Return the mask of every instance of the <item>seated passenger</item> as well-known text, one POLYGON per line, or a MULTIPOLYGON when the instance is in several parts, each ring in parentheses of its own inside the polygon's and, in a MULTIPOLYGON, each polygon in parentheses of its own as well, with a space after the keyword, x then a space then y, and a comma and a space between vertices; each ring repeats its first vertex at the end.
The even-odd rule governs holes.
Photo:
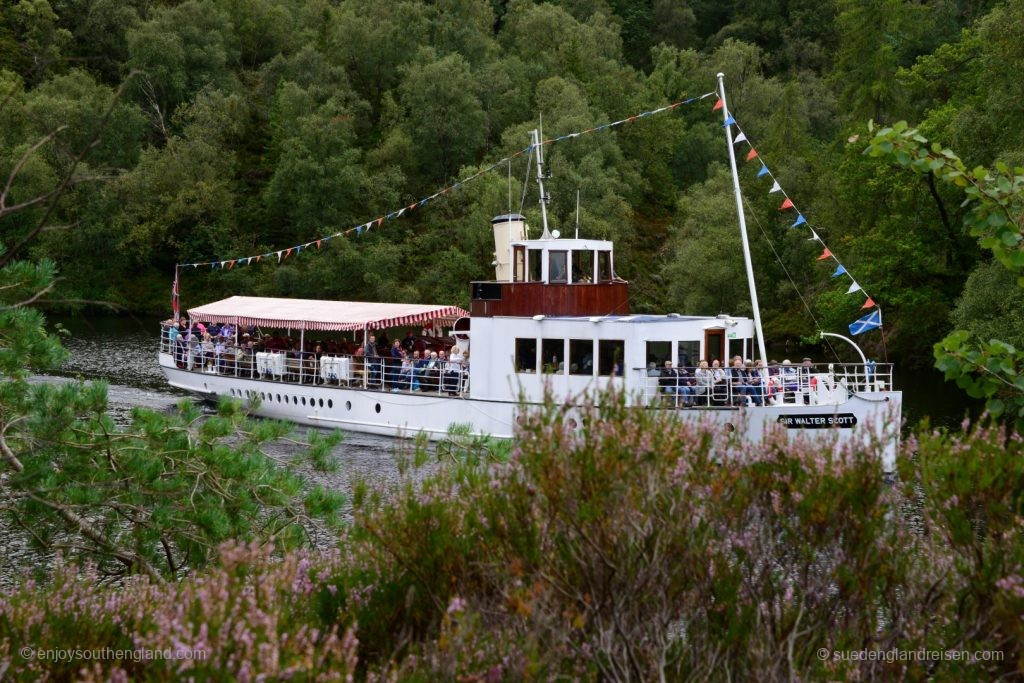
POLYGON ((412 358, 412 378, 411 391, 420 391, 421 387, 420 380, 423 374, 427 361, 426 359, 421 359, 419 351, 413 351, 412 358))
POLYGON ((396 376, 395 385, 392 391, 396 392, 404 390, 410 390, 413 382, 413 360, 406 355, 402 360, 396 376))
POLYGON ((702 360, 699 365, 694 374, 696 382, 695 391, 695 396, 699 396, 704 397, 704 406, 710 399, 714 382, 714 378, 706 360, 702 360))

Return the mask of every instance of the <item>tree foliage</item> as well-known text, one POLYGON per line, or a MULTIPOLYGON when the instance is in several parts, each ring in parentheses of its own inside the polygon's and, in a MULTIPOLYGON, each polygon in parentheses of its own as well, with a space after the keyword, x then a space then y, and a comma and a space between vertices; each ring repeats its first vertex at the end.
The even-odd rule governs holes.
MULTIPOLYGON (((164 311, 173 264, 227 258, 276 250, 363 223, 412 203, 523 147, 542 119, 545 138, 578 131, 715 89, 715 74, 725 72, 731 109, 764 160, 816 230, 885 310, 887 348, 910 364, 929 358, 931 345, 949 331, 958 299, 985 254, 963 225, 956 189, 870 163, 848 139, 862 132, 865 120, 919 119, 922 132, 961 151, 967 164, 1024 163, 1024 124, 1019 105, 1024 0, 913 3, 905 0, 762 2, 595 0, 445 0, 441 2, 346 0, 241 0, 131 1, 19 0, 0 9, 0 172, 12 169, 39 138, 56 130, 56 143, 28 153, 8 200, 55 187, 104 111, 101 102, 127 78, 127 89, 103 134, 76 167, 79 181, 51 208, 41 205, 5 218, 4 236, 30 233, 49 215, 32 254, 61 264, 55 298, 115 302, 132 310, 164 311)), ((632 281, 638 311, 698 306, 740 313, 747 306, 745 287, 716 288, 699 279, 704 252, 709 273, 733 270, 735 214, 728 202, 709 202, 726 191, 722 126, 706 101, 547 148, 554 225, 575 228, 575 193, 581 195, 581 235, 617 240, 619 274, 632 281), (672 249, 681 234, 713 224, 698 252, 672 249)), ((468 184, 348 245, 290 258, 286 265, 188 273, 182 284, 185 306, 230 293, 309 293, 327 297, 462 301, 468 296, 464 278, 489 276, 488 217, 521 208, 535 227, 539 221, 536 193, 520 160, 468 184)), ((764 321, 778 340, 807 338, 816 326, 843 330, 860 309, 814 261, 814 251, 765 196, 753 163, 742 169, 764 321)), ((881 351, 881 336, 864 335, 865 348, 881 351)))

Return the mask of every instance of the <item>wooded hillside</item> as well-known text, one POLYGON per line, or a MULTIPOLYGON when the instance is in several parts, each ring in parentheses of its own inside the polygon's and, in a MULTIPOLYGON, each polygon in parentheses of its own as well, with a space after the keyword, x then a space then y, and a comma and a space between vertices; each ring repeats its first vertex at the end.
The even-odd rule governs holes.
MULTIPOLYGON (((867 122, 915 121, 924 135, 956 150, 968 165, 1024 164, 1024 1, 776 0, 754 3, 709 0, 415 1, 343 0, 19 0, 0 7, 0 178, 22 165, 0 208, 45 194, 70 175, 71 191, 1 218, 2 241, 10 247, 45 223, 28 256, 55 260, 63 278, 51 299, 109 301, 137 311, 168 312, 174 264, 241 257, 289 247, 354 227, 410 204, 525 147, 541 114, 546 138, 579 131, 714 90, 716 72, 725 72, 731 113, 808 222, 884 310, 889 351, 907 358, 930 356, 931 345, 957 324, 1020 345, 1022 291, 966 231, 956 189, 866 155, 867 122)), ((618 273, 634 283, 634 309, 708 314, 749 312, 721 119, 712 98, 548 148, 552 223, 567 233, 573 229, 577 188, 581 196, 581 236, 616 239, 618 273)), ((523 194, 526 159, 504 166, 376 229, 270 263, 184 272, 181 290, 186 307, 229 293, 466 304, 469 280, 492 276, 491 216, 522 207, 534 228, 540 224, 534 187, 523 194)), ((780 341, 809 335, 817 329, 785 273, 793 278, 825 330, 844 330, 863 304, 816 259, 822 248, 797 229, 749 162, 741 168, 767 335, 780 341)))

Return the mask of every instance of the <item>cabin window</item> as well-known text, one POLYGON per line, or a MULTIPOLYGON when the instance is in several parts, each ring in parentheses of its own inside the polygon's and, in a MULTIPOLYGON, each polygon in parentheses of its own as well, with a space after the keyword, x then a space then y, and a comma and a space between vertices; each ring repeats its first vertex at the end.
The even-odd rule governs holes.
POLYGON ((587 339, 569 339, 569 374, 576 375, 593 376, 594 372, 594 344, 593 340, 587 339))
POLYGON ((526 280, 526 248, 521 245, 513 246, 513 280, 517 282, 522 282, 526 280))
POLYGON ((668 341, 648 341, 646 345, 646 359, 648 366, 651 362, 655 363, 657 368, 663 367, 666 360, 672 361, 672 343, 668 341))
POLYGON ((541 361, 543 372, 550 374, 551 373, 564 374, 565 342, 563 339, 542 339, 542 357, 541 361))
POLYGON ((700 345, 699 341, 691 340, 686 341, 679 341, 678 346, 677 367, 684 367, 691 368, 696 366, 700 358, 700 345))
POLYGON ((591 250, 574 250, 572 254, 572 282, 577 283, 589 283, 593 281, 593 258, 591 250))
POLYGON ((532 282, 542 282, 542 257, 543 251, 539 249, 529 249, 527 262, 528 268, 528 279, 532 282))
POLYGON ((624 348, 624 340, 599 340, 599 374, 603 376, 613 375, 618 376, 623 376, 624 348))
POLYGON ((530 338, 517 338, 515 342, 515 363, 516 371, 522 373, 532 373, 536 372, 537 364, 537 343, 536 339, 530 338))
POLYGON ((610 282, 612 279, 611 251, 597 251, 598 259, 598 282, 610 282))
POLYGON ((549 282, 567 282, 567 251, 549 251, 548 257, 549 261, 549 282))

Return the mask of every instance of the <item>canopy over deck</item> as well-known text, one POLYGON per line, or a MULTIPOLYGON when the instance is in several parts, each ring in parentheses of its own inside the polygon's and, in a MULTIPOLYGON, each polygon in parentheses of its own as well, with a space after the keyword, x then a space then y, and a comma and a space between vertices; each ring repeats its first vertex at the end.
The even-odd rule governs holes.
POLYGON ((431 322, 439 322, 447 327, 460 317, 469 316, 469 312, 459 307, 421 304, 377 303, 258 297, 234 296, 229 298, 187 310, 191 320, 207 322, 224 322, 247 326, 251 325, 321 331, 348 331, 366 329, 377 329, 431 322))

